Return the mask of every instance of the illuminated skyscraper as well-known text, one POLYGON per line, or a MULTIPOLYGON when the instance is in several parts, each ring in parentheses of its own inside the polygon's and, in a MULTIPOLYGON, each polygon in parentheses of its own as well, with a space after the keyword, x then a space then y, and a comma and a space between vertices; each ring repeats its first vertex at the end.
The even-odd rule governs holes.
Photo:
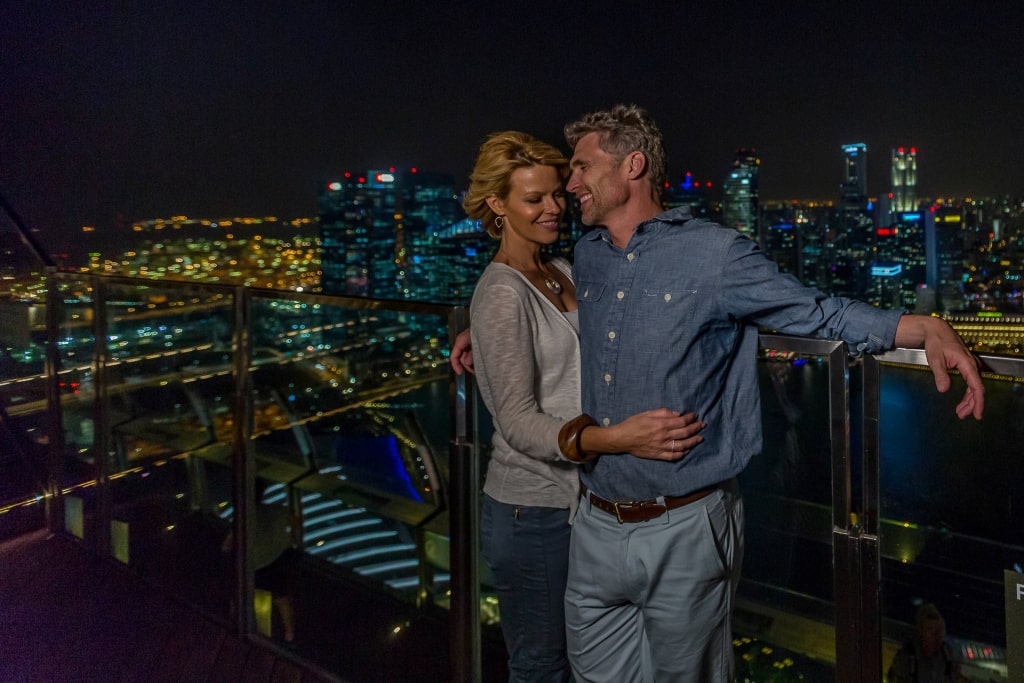
POLYGON ((889 308, 916 308, 917 297, 926 278, 926 256, 923 221, 921 214, 916 212, 900 212, 891 224, 877 227, 874 245, 874 257, 872 261, 870 286, 863 298, 871 303, 889 308))
POLYGON ((937 303, 939 310, 946 312, 964 309, 963 293, 964 256, 963 209, 959 206, 941 206, 934 206, 923 214, 927 262, 926 270, 927 286, 937 294, 937 303))
POLYGON ((443 280, 433 267, 441 239, 440 235, 463 217, 451 175, 415 171, 397 172, 392 169, 385 171, 369 171, 364 174, 345 174, 342 179, 324 183, 319 190, 319 209, 322 250, 323 292, 328 293, 396 299, 448 299, 440 296, 443 280))
POLYGON ((892 212, 914 212, 918 211, 916 192, 916 177, 917 173, 916 148, 897 147, 892 152, 891 180, 892 184, 892 212))
POLYGON ((695 218, 711 219, 711 207, 707 196, 713 186, 711 182, 702 183, 695 180, 691 172, 686 172, 679 183, 667 183, 662 193, 662 202, 667 209, 683 206, 688 207, 695 218))
POLYGON ((730 172, 723 185, 722 219, 724 225, 734 228, 747 235, 753 240, 761 242, 758 223, 758 195, 760 159, 756 156, 756 150, 744 148, 737 150, 730 172))
POLYGON ((766 254, 778 265, 780 270, 792 274, 801 280, 801 231, 796 219, 801 210, 795 203, 770 204, 761 208, 760 215, 763 226, 764 243, 762 247, 766 254))
POLYGON ((867 195, 866 159, 867 149, 866 145, 862 143, 843 144, 842 149, 844 154, 843 179, 841 186, 841 207, 844 215, 849 216, 857 214, 862 214, 866 211, 867 195))
POLYGON ((869 288, 872 256, 871 249, 874 239, 874 222, 871 214, 873 209, 867 194, 866 160, 867 148, 862 142, 843 145, 843 169, 839 203, 837 208, 835 229, 831 233, 827 248, 833 274, 832 293, 843 296, 861 297, 869 288))

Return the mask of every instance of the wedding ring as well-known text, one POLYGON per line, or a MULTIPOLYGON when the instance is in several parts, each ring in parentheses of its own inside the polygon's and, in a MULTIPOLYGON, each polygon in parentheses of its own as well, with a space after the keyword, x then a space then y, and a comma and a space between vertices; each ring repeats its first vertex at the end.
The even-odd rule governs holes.
POLYGON ((676 441, 674 438, 671 442, 671 452, 675 452, 675 445, 676 441))

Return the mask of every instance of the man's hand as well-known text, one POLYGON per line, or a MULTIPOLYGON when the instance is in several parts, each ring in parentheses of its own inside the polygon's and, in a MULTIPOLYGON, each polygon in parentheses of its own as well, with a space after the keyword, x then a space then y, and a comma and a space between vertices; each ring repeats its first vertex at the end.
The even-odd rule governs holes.
POLYGON ((468 328, 458 334, 453 345, 450 356, 450 362, 455 374, 460 375, 465 371, 472 375, 475 374, 473 363, 470 332, 468 328))
POLYGON ((984 408, 984 387, 981 379, 979 362, 963 343, 961 339, 948 323, 938 318, 920 315, 903 315, 897 328, 895 342, 897 346, 909 348, 924 348, 928 365, 933 373, 937 390, 941 393, 949 391, 951 384, 948 370, 957 370, 966 381, 967 388, 963 398, 956 408, 956 414, 961 420, 972 414, 976 420, 981 420, 984 408))

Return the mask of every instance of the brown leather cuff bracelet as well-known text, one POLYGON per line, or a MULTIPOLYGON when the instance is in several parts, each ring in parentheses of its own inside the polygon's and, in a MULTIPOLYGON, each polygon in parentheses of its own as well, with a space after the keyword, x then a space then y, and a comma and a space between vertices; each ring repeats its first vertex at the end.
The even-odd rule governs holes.
POLYGON ((591 461, 597 457, 599 453, 587 453, 580 447, 580 438, 585 427, 592 426, 599 426, 597 420, 586 414, 582 414, 564 424, 559 431, 558 438, 558 445, 562 454, 571 461, 579 463, 591 461))

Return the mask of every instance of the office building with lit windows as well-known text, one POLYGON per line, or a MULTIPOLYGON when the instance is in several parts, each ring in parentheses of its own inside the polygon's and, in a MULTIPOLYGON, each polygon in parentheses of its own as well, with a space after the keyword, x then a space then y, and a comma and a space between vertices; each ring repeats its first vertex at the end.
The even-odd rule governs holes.
POLYGON ((319 192, 319 213, 322 249, 322 292, 326 293, 394 299, 445 299, 442 274, 435 269, 441 236, 463 217, 452 175, 390 169, 369 171, 360 174, 346 173, 339 179, 322 183, 319 192))
POLYGON ((843 179, 841 187, 841 195, 844 205, 863 209, 867 199, 867 146, 862 143, 853 143, 841 146, 844 156, 843 173, 843 179))
POLYGON ((688 207, 694 218, 712 219, 711 203, 708 197, 713 185, 710 181, 700 182, 688 170, 678 182, 666 182, 663 190, 661 199, 666 209, 674 208, 683 206, 688 207))
POLYGON ((871 213, 874 208, 867 195, 867 146, 861 142, 843 145, 843 171, 834 229, 830 231, 826 248, 832 274, 832 292, 836 295, 858 297, 870 289, 870 271, 873 259, 871 249, 874 242, 874 221, 871 213))
POLYGON ((915 147, 901 147, 892 150, 891 165, 891 181, 892 203, 891 210, 895 212, 917 212, 916 180, 917 176, 917 151, 915 147))
POLYGON ((875 231, 869 285, 863 296, 868 302, 888 308, 922 309, 920 312, 931 313, 934 307, 926 301, 919 306, 917 298, 926 279, 926 256, 923 218, 921 212, 900 212, 889 215, 890 220, 879 224, 875 231))
POLYGON ((758 194, 760 161, 754 149, 741 148, 736 152, 732 167, 723 184, 722 221, 724 225, 738 230, 758 242, 762 242, 758 224, 758 194))
POLYGON ((964 257, 963 208, 955 205, 938 205, 923 213, 927 263, 926 274, 928 287, 936 292, 938 310, 944 312, 962 310, 964 304, 963 295, 964 257))

